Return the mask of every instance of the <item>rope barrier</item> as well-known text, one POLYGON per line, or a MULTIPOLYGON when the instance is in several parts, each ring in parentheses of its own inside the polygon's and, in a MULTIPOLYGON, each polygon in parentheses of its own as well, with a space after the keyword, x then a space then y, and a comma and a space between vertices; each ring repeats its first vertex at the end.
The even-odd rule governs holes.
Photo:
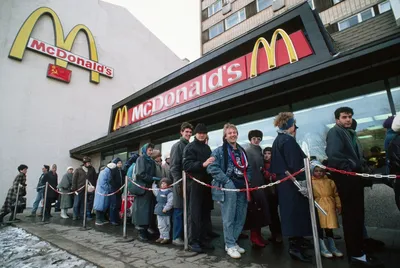
POLYGON ((375 174, 359 173, 346 171, 333 168, 318 164, 312 163, 311 161, 311 165, 320 167, 320 168, 324 169, 337 173, 353 176, 358 176, 366 178, 375 178, 380 179, 384 178, 395 179, 400 179, 400 175, 388 174, 390 175, 375 174))
POLYGON ((75 191, 70 192, 66 193, 61 192, 54 188, 49 184, 49 187, 54 191, 59 194, 63 195, 67 194, 68 195, 75 194, 73 193, 78 192, 81 191, 84 187, 85 189, 85 185, 75 191))
POLYGON ((96 190, 96 193, 102 196, 107 196, 105 197, 111 196, 117 193, 122 190, 125 186, 125 185, 126 184, 122 185, 119 189, 112 193, 108 194, 104 194, 100 193, 96 190))
MULTIPOLYGON (((128 178, 128 180, 138 187, 145 190, 149 191, 160 190, 158 189, 154 189, 145 187, 138 184, 130 178, 128 178)), ((172 188, 175 185, 181 182, 182 180, 182 178, 180 179, 174 183, 173 183, 167 188, 166 189, 172 188)))

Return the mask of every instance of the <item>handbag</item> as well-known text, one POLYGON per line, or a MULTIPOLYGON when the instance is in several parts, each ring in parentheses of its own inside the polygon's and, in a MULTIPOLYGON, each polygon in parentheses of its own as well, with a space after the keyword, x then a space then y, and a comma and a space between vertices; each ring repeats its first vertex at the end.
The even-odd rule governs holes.
MULTIPOLYGON (((145 190, 139 187, 130 181, 129 180, 128 189, 128 190, 132 195, 137 196, 143 196, 146 192, 145 190)), ((145 183, 137 180, 136 175, 136 163, 133 169, 132 176, 132 180, 137 184, 141 186, 145 187, 145 183)))

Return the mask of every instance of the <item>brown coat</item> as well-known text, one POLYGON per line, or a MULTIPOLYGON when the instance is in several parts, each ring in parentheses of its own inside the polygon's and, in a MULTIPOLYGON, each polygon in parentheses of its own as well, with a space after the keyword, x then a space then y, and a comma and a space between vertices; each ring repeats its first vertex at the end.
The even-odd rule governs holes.
POLYGON ((96 173, 93 167, 88 167, 88 171, 87 173, 82 169, 84 168, 80 167, 76 169, 75 170, 73 174, 72 185, 72 191, 76 191, 77 190, 81 187, 85 185, 86 181, 87 178, 93 186, 96 186, 96 173))
POLYGON ((314 198, 322 208, 326 211, 328 215, 326 216, 320 211, 318 210, 319 219, 321 228, 325 228, 332 229, 338 228, 338 222, 336 209, 341 207, 341 202, 335 184, 332 180, 325 176, 324 178, 318 179, 314 177, 312 178, 313 190, 314 198))

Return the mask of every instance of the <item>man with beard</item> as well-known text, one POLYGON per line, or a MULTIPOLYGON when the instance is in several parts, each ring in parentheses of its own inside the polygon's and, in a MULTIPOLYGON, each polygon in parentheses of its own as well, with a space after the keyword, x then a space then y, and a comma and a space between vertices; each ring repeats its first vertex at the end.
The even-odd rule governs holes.
MULTIPOLYGON (((211 189, 192 181, 189 185, 189 210, 191 214, 189 226, 191 227, 189 242, 189 247, 191 251, 200 253, 204 248, 213 249, 213 247, 206 244, 204 240, 207 234, 207 229, 203 227, 206 225, 208 216, 212 206, 211 189)), ((215 159, 211 157, 211 148, 205 143, 208 131, 205 125, 199 122, 194 131, 195 137, 193 142, 187 145, 184 150, 183 157, 183 167, 186 172, 195 178, 210 185, 212 179, 206 170, 207 166, 211 164, 215 159)))
MULTIPOLYGON (((183 153, 184 149, 189 142, 190 138, 192 134, 193 127, 189 122, 184 122, 181 126, 180 133, 181 137, 179 141, 172 146, 171 151, 170 179, 175 183, 182 178, 183 162, 183 153)), ((184 244, 182 239, 183 235, 183 199, 182 182, 173 186, 173 204, 174 208, 173 217, 173 239, 172 243, 177 246, 183 246, 184 244)))

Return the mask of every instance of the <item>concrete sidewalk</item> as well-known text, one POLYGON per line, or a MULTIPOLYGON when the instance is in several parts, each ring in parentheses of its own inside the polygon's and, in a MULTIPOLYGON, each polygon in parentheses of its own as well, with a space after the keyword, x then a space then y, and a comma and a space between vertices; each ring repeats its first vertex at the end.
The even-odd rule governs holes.
MULTIPOLYGON (((316 266, 312 264, 306 264, 291 260, 287 252, 287 242, 280 246, 270 244, 263 249, 252 248, 248 240, 240 240, 239 244, 245 248, 247 252, 238 260, 231 259, 224 251, 223 237, 213 240, 216 250, 190 257, 181 257, 182 250, 172 245, 160 245, 153 242, 145 243, 136 240, 128 243, 123 242, 121 226, 116 227, 108 225, 102 226, 95 226, 93 220, 87 224, 93 229, 81 231, 81 222, 75 222, 69 219, 61 219, 56 212, 49 224, 42 225, 39 218, 25 218, 22 214, 18 217, 23 221, 14 225, 17 226, 60 248, 65 250, 100 267, 167 267, 171 268, 198 267, 226 267, 230 266, 237 267, 285 267, 310 268, 316 266)), ((375 254, 385 262, 386 268, 398 268, 400 261, 400 231, 387 229, 367 228, 371 237, 382 240, 387 244, 384 252, 375 254)), ((347 258, 327 260, 323 259, 323 268, 337 268, 348 267, 347 258)), ((214 229, 222 235, 221 217, 213 216, 214 229)), ((132 225, 128 225, 128 236, 136 236, 136 232, 132 225)), ((340 250, 345 251, 344 241, 341 239, 336 241, 340 250)), ((265 227, 264 236, 269 235, 268 231, 265 227)), ((336 234, 342 235, 339 229, 336 234)))

